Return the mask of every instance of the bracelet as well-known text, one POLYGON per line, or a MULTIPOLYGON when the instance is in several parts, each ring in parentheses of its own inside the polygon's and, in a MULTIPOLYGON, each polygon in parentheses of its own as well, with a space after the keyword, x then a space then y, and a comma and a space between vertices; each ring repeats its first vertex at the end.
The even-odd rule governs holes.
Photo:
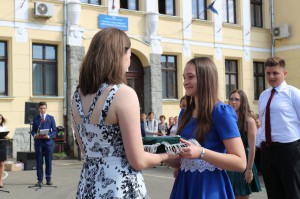
POLYGON ((205 157, 206 151, 206 150, 203 146, 202 149, 200 156, 201 159, 205 157))

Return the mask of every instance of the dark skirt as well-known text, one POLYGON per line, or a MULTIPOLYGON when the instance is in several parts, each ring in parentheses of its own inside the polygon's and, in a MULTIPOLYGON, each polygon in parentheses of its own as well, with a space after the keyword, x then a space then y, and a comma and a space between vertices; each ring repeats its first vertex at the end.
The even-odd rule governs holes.
POLYGON ((7 159, 7 155, 6 152, 7 154, 6 149, 6 141, 2 139, 0 139, 0 162, 8 160, 7 159))

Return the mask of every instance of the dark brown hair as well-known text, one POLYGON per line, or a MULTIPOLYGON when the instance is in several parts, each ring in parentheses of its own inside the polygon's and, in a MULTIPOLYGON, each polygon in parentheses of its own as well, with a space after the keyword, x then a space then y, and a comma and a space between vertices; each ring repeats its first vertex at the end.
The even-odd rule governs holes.
MULTIPOLYGON (((197 57, 199 58, 194 58, 189 61, 186 65, 190 64, 195 66, 196 71, 197 83, 197 90, 198 102, 197 102, 199 106, 197 112, 197 125, 195 133, 195 137, 201 144, 205 139, 206 135, 213 126, 212 116, 212 112, 215 104, 219 101, 218 98, 218 74, 217 69, 214 63, 210 58, 204 57, 197 57)), ((185 126, 188 122, 192 116, 192 113, 195 108, 195 99, 190 96, 186 96, 187 106, 185 111, 180 121, 177 134, 180 135, 185 126)))
POLYGON ((239 129, 247 134, 248 128, 247 118, 250 117, 254 118, 253 117, 253 115, 249 105, 248 99, 244 91, 236 89, 231 92, 229 96, 230 96, 235 93, 239 93, 238 94, 240 97, 240 106, 238 112, 238 125, 239 129))
POLYGON ((248 132, 248 124, 247 119, 248 117, 252 117, 254 119, 256 127, 259 128, 260 126, 260 122, 257 114, 253 114, 255 113, 252 111, 251 111, 248 99, 246 93, 242 90, 237 89, 232 91, 231 92, 229 96, 230 96, 235 93, 239 94, 240 98, 240 105, 238 119, 238 125, 239 129, 247 134, 248 132))
POLYGON ((268 67, 279 66, 284 69, 285 69, 285 60, 275 56, 276 57, 271 57, 266 60, 265 64, 265 68, 268 67))
POLYGON ((44 104, 47 108, 47 103, 45 102, 39 102, 39 107, 44 106, 44 104))
POLYGON ((123 57, 131 47, 131 43, 129 37, 122 31, 116 28, 107 28, 98 32, 93 38, 90 45, 87 53, 81 65, 79 79, 79 87, 83 95, 92 94, 96 92, 103 83, 114 84, 125 83, 126 81, 124 67, 123 57))
POLYGON ((3 125, 6 121, 6 120, 1 113, 0 115, 2 118, 2 122, 1 120, 0 126, 4 126, 3 125))

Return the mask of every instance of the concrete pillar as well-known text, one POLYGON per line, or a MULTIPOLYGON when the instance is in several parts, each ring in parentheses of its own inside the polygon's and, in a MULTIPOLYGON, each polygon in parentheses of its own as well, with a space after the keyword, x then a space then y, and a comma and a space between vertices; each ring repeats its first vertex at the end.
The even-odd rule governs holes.
POLYGON ((68 146, 70 150, 69 152, 71 156, 73 156, 71 155, 77 156, 77 147, 75 144, 74 140, 75 140, 72 120, 71 109, 71 104, 73 96, 73 94, 78 84, 80 66, 82 62, 85 55, 85 51, 84 47, 78 46, 73 46, 67 45, 67 68, 68 86, 67 91, 68 95, 68 103, 67 124, 67 136, 68 134, 67 140, 68 146))

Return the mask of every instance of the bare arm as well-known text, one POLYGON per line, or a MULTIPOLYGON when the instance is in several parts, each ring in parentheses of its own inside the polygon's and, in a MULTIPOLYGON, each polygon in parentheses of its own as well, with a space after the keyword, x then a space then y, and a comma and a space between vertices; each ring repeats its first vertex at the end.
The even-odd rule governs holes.
POLYGON ((253 178, 252 167, 254 162, 255 152, 256 140, 256 136, 257 128, 255 122, 253 118, 249 117, 247 120, 248 126, 248 130, 247 134, 249 151, 248 156, 247 168, 245 174, 245 178, 246 182, 250 183, 251 182, 253 178))
MULTIPOLYGON (((240 137, 236 137, 238 138, 232 138, 224 140, 223 142, 227 150, 227 154, 217 152, 212 150, 206 149, 206 154, 204 158, 201 158, 204 160, 222 169, 226 170, 242 172, 245 170, 246 166, 246 158, 244 149, 242 141, 240 137)), ((183 152, 180 153, 181 157, 194 159, 196 158, 200 158, 200 155, 202 151, 202 147, 197 146, 188 141, 182 139, 180 140, 188 145, 188 147, 183 148, 183 152)))
MULTIPOLYGON (((73 117, 73 127, 75 138, 76 139, 81 152, 84 156, 84 153, 85 155, 83 145, 81 139, 77 130, 77 128, 73 117)), ((72 107, 72 111, 74 115, 77 114, 79 115, 76 105, 75 101, 74 103, 74 98, 73 100, 72 107)))
POLYGON ((175 158, 178 156, 171 155, 166 153, 160 154, 153 154, 145 152, 142 141, 140 125, 139 112, 139 102, 136 94, 134 90, 127 86, 123 85, 119 88, 117 93, 113 102, 112 106, 116 106, 114 109, 117 116, 119 125, 120 125, 122 137, 127 158, 129 162, 132 167, 138 170, 153 166, 158 164, 161 162, 171 158, 175 158))

